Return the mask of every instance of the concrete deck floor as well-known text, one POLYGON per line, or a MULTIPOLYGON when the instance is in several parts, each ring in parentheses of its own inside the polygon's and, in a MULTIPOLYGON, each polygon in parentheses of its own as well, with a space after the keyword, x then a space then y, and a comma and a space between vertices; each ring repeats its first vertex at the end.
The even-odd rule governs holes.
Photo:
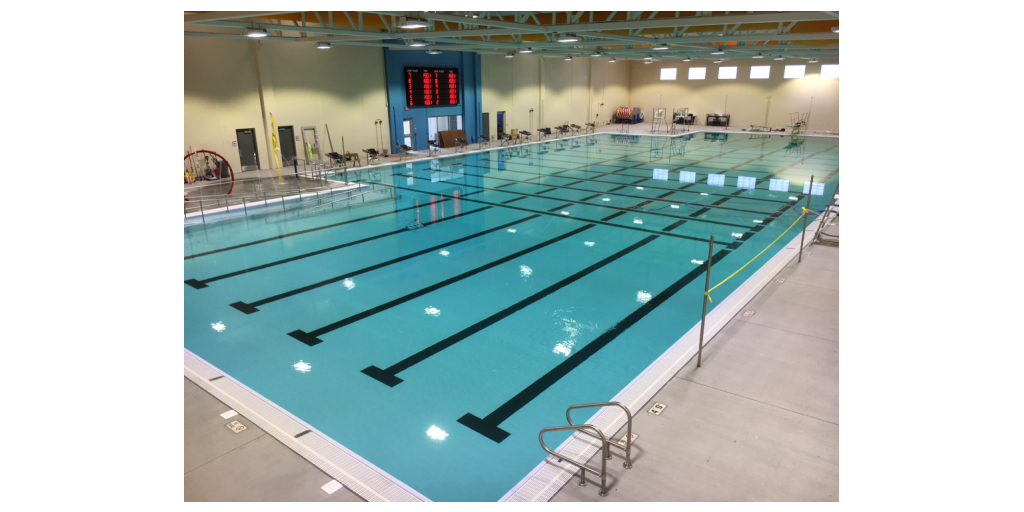
MULTIPOLYGON (((802 264, 794 260, 743 309, 756 312, 752 317, 735 316, 704 351, 700 370, 693 359, 634 417, 634 431, 640 435, 634 447, 634 468, 624 470, 618 450, 609 463, 609 496, 598 497, 598 481, 588 474, 589 485, 581 488, 574 477, 550 501, 839 501, 839 247, 815 244, 806 250, 802 264), (659 417, 646 412, 655 401, 668 405, 659 417)), ((345 487, 328 496, 320 487, 333 479, 240 415, 227 420, 219 416, 230 408, 185 378, 185 501, 363 501, 345 487), (248 429, 237 435, 224 426, 236 419, 248 429)), ((838 220, 826 231, 838 236, 838 220)), ((596 459, 589 464, 600 467, 596 459)))

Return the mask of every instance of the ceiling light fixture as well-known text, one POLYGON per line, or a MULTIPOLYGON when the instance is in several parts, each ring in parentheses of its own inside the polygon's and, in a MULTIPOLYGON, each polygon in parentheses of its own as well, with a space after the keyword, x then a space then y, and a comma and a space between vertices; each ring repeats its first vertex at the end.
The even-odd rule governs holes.
POLYGON ((644 63, 642 64, 653 64, 654 61, 650 60, 646 60, 642 62, 644 63))
POLYGON ((713 61, 714 63, 719 64, 717 63, 721 63, 724 61, 720 59, 717 60, 713 61))
POLYGON ((318 49, 328 49, 332 48, 330 43, 325 41, 326 42, 321 42, 316 45, 317 50, 318 49))
POLYGON ((653 60, 653 55, 648 54, 650 55, 643 57, 643 59, 648 61, 653 60))
POLYGON ((813 58, 807 62, 811 63, 818 63, 818 60, 816 58, 813 58))
POLYGON ((425 52, 429 55, 437 55, 442 53, 443 52, 435 48, 431 48, 425 52))
POLYGON ((567 55, 564 59, 564 60, 569 61, 573 60, 573 57, 569 55, 567 55))
POLYGON ((428 26, 426 20, 419 19, 415 18, 405 18, 404 21, 399 24, 399 28, 407 29, 411 29, 424 28, 428 26))
POLYGON ((836 27, 832 27, 831 31, 834 33, 839 33, 839 28, 838 26, 836 27))
POLYGON ((427 42, 419 40, 414 40, 407 44, 410 46, 417 47, 427 46, 428 44, 427 42))
POLYGON ((557 39, 557 42, 564 43, 573 42, 577 42, 581 40, 578 37, 572 34, 565 34, 557 39))
POLYGON ((772 60, 784 60, 784 58, 780 55, 776 57, 772 60))
POLYGON ((687 56, 682 59, 685 62, 690 62, 692 59, 688 56, 687 56))
POLYGON ((522 48, 517 51, 520 53, 533 53, 533 52, 532 48, 522 48))
POLYGON ((711 52, 712 55, 721 55, 725 53, 723 49, 720 47, 715 51, 711 52))
POLYGON ((660 50, 658 51, 665 50, 669 50, 670 48, 668 44, 662 43, 653 47, 654 50, 660 50))
POLYGON ((613 57, 608 60, 609 63, 613 63, 616 62, 616 59, 613 57))
POLYGON ((593 57, 601 57, 602 55, 599 49, 595 49, 593 53, 590 55, 593 57))
POLYGON ((265 29, 249 29, 246 34, 248 37, 257 38, 266 37, 268 34, 265 29))
POLYGON ((515 53, 510 51, 506 55, 505 53, 505 58, 513 58, 515 55, 515 53))
POLYGON ((752 57, 753 58, 758 59, 763 58, 763 56, 761 52, 758 53, 758 54, 752 57))

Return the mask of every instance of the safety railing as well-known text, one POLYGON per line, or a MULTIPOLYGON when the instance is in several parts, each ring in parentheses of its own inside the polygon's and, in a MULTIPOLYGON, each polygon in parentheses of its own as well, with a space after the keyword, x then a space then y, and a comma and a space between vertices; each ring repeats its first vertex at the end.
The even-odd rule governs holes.
POLYGON ((565 426, 545 428, 540 431, 539 438, 542 448, 548 453, 581 469, 579 486, 586 486, 585 472, 589 471, 601 479, 601 488, 599 495, 603 497, 608 495, 606 482, 607 470, 607 460, 611 459, 610 447, 614 446, 625 451, 625 461, 622 466, 627 469, 632 468, 631 455, 631 449, 633 437, 632 432, 632 414, 628 408, 617 402, 605 402, 599 403, 571 405, 566 411, 566 417, 569 425, 565 426), (583 462, 573 460, 565 457, 549 449, 544 441, 544 434, 548 432, 561 431, 572 430, 600 440, 601 444, 601 467, 599 471, 588 466, 583 462), (572 422, 571 415, 572 410, 599 407, 618 407, 625 411, 627 419, 626 441, 624 446, 617 443, 613 444, 607 439, 601 430, 590 424, 577 425, 572 422))

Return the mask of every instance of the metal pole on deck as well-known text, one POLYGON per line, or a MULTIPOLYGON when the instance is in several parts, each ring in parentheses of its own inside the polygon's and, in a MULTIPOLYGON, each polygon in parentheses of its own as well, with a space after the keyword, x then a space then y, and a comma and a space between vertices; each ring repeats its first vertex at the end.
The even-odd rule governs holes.
MULTIPOLYGON (((801 242, 799 250, 798 263, 802 261, 802 248, 803 250, 807 221, 807 214, 805 211, 804 216, 803 230, 801 236, 801 242)), ((808 191, 807 200, 807 204, 806 209, 810 210, 810 201, 813 189, 813 174, 810 180, 810 185, 808 191)))
POLYGON ((712 258, 714 242, 714 236, 712 233, 709 244, 709 254, 707 260, 707 267, 705 291, 703 298, 702 317, 699 341, 698 350, 698 360, 697 367, 701 368, 702 351, 704 335, 705 325, 706 310, 710 280, 710 275, 712 264, 712 258))

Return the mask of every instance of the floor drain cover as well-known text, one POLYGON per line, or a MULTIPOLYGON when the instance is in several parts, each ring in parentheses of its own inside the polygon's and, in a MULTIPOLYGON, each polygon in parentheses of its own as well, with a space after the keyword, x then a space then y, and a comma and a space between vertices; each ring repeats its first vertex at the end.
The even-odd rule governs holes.
POLYGON ((651 409, 649 411, 650 413, 655 415, 659 415, 664 411, 667 406, 665 404, 659 403, 655 403, 651 409))
POLYGON ((785 279, 783 278, 777 279, 777 283, 781 284, 785 282, 785 279))
POLYGON ((246 428, 244 425, 237 421, 233 421, 225 426, 237 434, 245 430, 246 428))
POLYGON ((755 311, 751 310, 747 310, 741 315, 745 317, 750 317, 754 315, 755 313, 755 311))

